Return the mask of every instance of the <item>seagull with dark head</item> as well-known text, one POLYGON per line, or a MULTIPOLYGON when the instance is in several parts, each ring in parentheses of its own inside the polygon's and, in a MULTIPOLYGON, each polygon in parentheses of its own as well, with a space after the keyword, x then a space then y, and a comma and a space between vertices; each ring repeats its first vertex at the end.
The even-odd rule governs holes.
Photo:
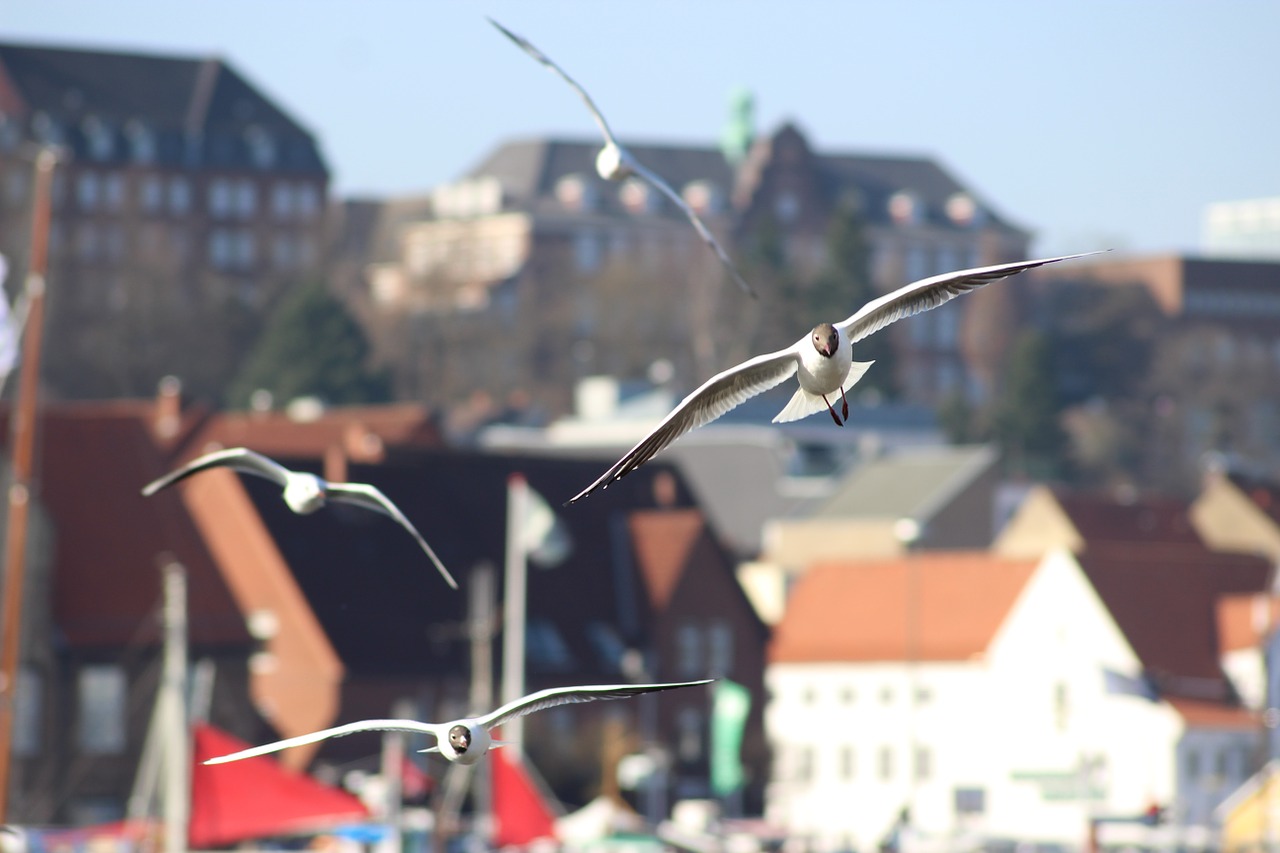
POLYGON ((727 253, 691 206, 660 176, 645 166, 626 148, 619 143, 601 112, 584 89, 562 69, 530 42, 490 18, 490 23, 535 60, 564 80, 582 99, 604 137, 605 145, 596 156, 596 170, 602 179, 617 182, 634 175, 644 180, 662 193, 684 213, 708 247, 712 249, 740 289, 755 299, 756 294, 739 273, 727 253))
POLYGON ((146 497, 192 475, 216 467, 228 467, 236 471, 268 479, 282 487, 284 501, 295 514, 308 515, 323 507, 329 500, 363 507, 391 518, 411 534, 450 586, 457 590, 456 581, 433 550, 409 520, 378 488, 367 484, 330 482, 309 472, 293 471, 260 454, 246 448, 232 448, 209 453, 146 485, 141 492, 146 497))
POLYGON ((853 344, 896 321, 936 307, 972 290, 1033 268, 1085 256, 1081 254, 994 265, 941 274, 917 281, 869 302, 853 315, 838 323, 820 322, 808 335, 786 349, 752 358, 716 375, 684 398, 664 420, 602 475, 567 503, 578 501, 634 471, 682 435, 719 418, 747 400, 774 387, 795 375, 799 386, 786 406, 773 419, 774 423, 795 421, 825 409, 837 425, 843 426, 848 417, 847 391, 860 380, 873 362, 853 362, 853 344), (840 412, 834 406, 838 399, 840 412))
POLYGON ((428 753, 437 752, 449 761, 465 765, 476 764, 491 747, 505 746, 505 742, 494 740, 490 731, 505 722, 540 710, 565 704, 624 698, 642 694, 710 684, 712 679, 674 683, 578 686, 546 689, 513 701, 488 714, 441 723, 432 723, 401 719, 378 719, 355 722, 250 748, 204 761, 210 765, 227 763, 333 738, 369 731, 393 731, 430 735, 436 739, 436 746, 421 750, 428 753))

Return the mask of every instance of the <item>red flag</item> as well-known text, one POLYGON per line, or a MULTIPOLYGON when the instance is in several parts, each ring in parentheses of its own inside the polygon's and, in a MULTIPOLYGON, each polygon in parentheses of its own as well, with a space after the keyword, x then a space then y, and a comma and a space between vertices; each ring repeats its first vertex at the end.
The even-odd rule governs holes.
POLYGON ((526 772, 516 748, 501 748, 490 752, 493 795, 493 810, 496 824, 493 841, 496 847, 527 845, 537 839, 556 839, 553 814, 526 772))
POLYGON ((357 798, 341 790, 324 785, 308 776, 285 769, 271 757, 260 756, 224 765, 207 766, 202 763, 205 759, 247 748, 246 743, 209 725, 197 725, 194 729, 194 760, 189 838, 190 846, 197 848, 227 846, 243 840, 283 834, 365 819, 369 812, 357 798))

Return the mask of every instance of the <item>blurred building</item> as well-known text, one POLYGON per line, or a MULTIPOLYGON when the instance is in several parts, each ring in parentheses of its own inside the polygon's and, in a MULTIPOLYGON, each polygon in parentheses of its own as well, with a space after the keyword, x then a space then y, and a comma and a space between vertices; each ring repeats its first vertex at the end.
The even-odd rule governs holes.
MULTIPOLYGON (((1197 486, 1203 457, 1210 452, 1231 454, 1268 469, 1280 465, 1280 310, 1280 262, 1261 260, 1212 259, 1168 255, 1124 258, 1098 257, 1044 270, 1038 295, 1046 301, 1068 296, 1072 288, 1092 287, 1142 297, 1114 305, 1147 329, 1149 353, 1127 400, 1093 400, 1079 409, 1077 421, 1082 429, 1077 444, 1105 440, 1107 418, 1132 439, 1121 454, 1129 457, 1130 474, 1137 482, 1191 494, 1197 486), (1090 422, 1100 428, 1087 435, 1090 422)), ((1122 351, 1127 342, 1106 337, 1092 341, 1094 346, 1122 351)), ((1040 318, 1047 330, 1061 330, 1063 312, 1040 318)), ((1115 333, 1123 333, 1122 323, 1115 323, 1115 333)))
MULTIPOLYGON (((43 524, 34 552, 40 558, 29 591, 11 814, 22 823, 92 823, 121 818, 137 773, 157 685, 161 567, 176 560, 188 570, 190 656, 216 672, 194 714, 251 743, 292 736, 352 720, 398 716, 448 720, 478 709, 475 681, 500 670, 500 654, 476 657, 500 636, 477 596, 482 576, 498 568, 488 612, 503 598, 506 484, 517 471, 550 502, 569 495, 595 474, 597 462, 444 451, 434 419, 423 406, 323 408, 313 405, 226 415, 183 403, 172 380, 152 400, 49 404, 41 416, 38 468, 43 524), (462 593, 448 590, 412 537, 388 518, 359 508, 331 506, 303 518, 285 507, 277 485, 217 468, 146 499, 141 486, 197 454, 238 444, 254 447, 290 466, 340 480, 371 483, 384 491, 417 526, 462 583, 462 593)), ((768 633, 735 580, 733 560, 673 472, 657 463, 561 518, 571 548, 550 562, 529 561, 526 678, 529 690, 568 684, 726 677, 746 687, 751 698, 740 752, 749 778, 739 801, 758 812, 769 767, 763 734, 763 659, 768 633)), ((649 754, 660 773, 632 797, 640 810, 663 809, 676 797, 708 797, 712 726, 709 691, 692 689, 628 702, 549 710, 527 720, 527 753, 567 802, 586 802, 598 790, 606 721, 626 737, 612 747, 649 754)), ((380 743, 372 734, 282 753, 280 761, 295 769, 378 772, 380 743)), ((419 768, 438 780, 443 762, 419 768)))
POLYGON ((1208 205, 1204 210, 1201 233, 1201 250, 1205 255, 1215 258, 1258 259, 1280 260, 1280 196, 1254 199, 1218 202, 1208 205))
MULTIPOLYGON (((762 299, 755 304, 735 288, 680 209, 644 181, 605 182, 594 170, 597 142, 536 138, 503 143, 458 181, 435 189, 428 198, 397 202, 370 241, 365 316, 403 338, 400 355, 429 396, 478 386, 501 398, 514 389, 526 391, 553 413, 568 411, 571 380, 593 374, 641 376, 658 353, 673 363, 677 384, 690 388, 762 339, 783 347, 816 318, 800 316, 793 284, 778 280, 754 282, 762 299), (504 347, 469 347, 467 363, 440 363, 450 349, 482 339, 502 340, 504 347)), ((797 281, 810 280, 828 260, 827 232, 836 213, 854 210, 862 224, 873 288, 884 291, 935 273, 1025 257, 1030 237, 932 158, 814 151, 800 129, 788 123, 752 143, 740 160, 709 146, 629 145, 635 156, 672 185, 727 247, 748 279, 762 274, 762 251, 797 281)), ((958 392, 981 402, 991 393, 1013 297, 994 288, 895 327, 896 376, 910 401, 932 403, 958 392)))
POLYGON ((216 398, 256 328, 254 317, 288 283, 319 272, 329 172, 313 135, 224 60, 216 57, 181 57, 0 43, 0 248, 18 272, 26 268, 32 197, 32 155, 37 145, 56 145, 64 154, 54 178, 49 267, 49 332, 60 344, 46 353, 46 376, 54 392, 70 397, 146 395, 164 373, 180 372, 197 395, 216 398))

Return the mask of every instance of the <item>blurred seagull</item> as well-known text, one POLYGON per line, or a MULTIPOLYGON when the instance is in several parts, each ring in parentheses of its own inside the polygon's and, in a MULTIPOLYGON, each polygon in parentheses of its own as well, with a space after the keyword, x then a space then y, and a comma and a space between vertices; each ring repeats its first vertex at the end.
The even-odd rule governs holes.
POLYGON ((513 701, 484 716, 465 718, 443 723, 427 723, 404 719, 378 719, 355 722, 251 748, 206 760, 205 765, 220 764, 275 752, 292 747, 366 731, 394 731, 427 734, 436 738, 437 744, 420 752, 438 752, 450 761, 466 765, 475 764, 491 747, 504 746, 505 742, 492 740, 490 730, 508 720, 558 705, 628 697, 640 694, 708 684, 712 679, 677 683, 580 686, 546 689, 513 701))
POLYGON ((685 433, 712 422, 740 404, 798 374, 799 387, 787 405, 773 419, 774 423, 794 421, 825 409, 841 427, 848 418, 846 391, 858 382, 873 362, 852 362, 852 344, 898 320, 931 309, 972 290, 1026 270, 1095 253, 1073 255, 988 266, 933 276, 908 285, 871 301, 853 315, 838 324, 820 323, 806 336, 788 348, 751 359, 718 374, 687 396, 660 424, 593 483, 566 503, 572 504, 632 472, 685 433), (831 402, 839 391, 842 412, 838 416, 831 402))
POLYGON ((489 17, 488 21, 534 59, 561 77, 583 100, 605 138, 605 144, 596 157, 596 169, 601 178, 611 181, 619 181, 633 174, 639 176, 659 190, 683 211, 703 240, 716 254, 739 287, 754 299, 757 295, 740 275, 728 255, 696 213, 673 188, 659 176, 639 162, 630 152, 618 142, 602 114, 585 90, 561 68, 527 40, 517 35, 489 17))
POLYGON ((290 509, 300 515, 310 514, 323 507, 328 500, 360 506, 388 516, 409 531, 451 587, 457 590, 457 583, 433 550, 403 513, 377 488, 371 485, 351 483, 332 483, 308 472, 293 471, 260 454, 246 448, 233 448, 209 453, 146 485, 141 492, 145 496, 150 496, 176 482, 199 472, 221 466, 268 479, 283 487, 283 498, 290 509))

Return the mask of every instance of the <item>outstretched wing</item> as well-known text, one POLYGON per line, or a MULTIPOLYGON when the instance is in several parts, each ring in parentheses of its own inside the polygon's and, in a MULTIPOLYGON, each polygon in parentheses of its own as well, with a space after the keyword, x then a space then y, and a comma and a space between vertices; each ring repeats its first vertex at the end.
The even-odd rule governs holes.
POLYGON ((440 559, 414 526, 392 501, 385 496, 378 488, 367 484, 337 483, 327 483, 327 496, 333 501, 360 506, 380 513, 393 519, 410 533, 426 553, 451 588, 457 589, 457 583, 440 559))
POLYGON ((604 116, 584 89, 560 67, 527 40, 515 34, 491 18, 487 18, 491 24, 505 35, 534 59, 562 78, 566 83, 578 93, 591 113, 607 142, 618 144, 604 116))
POLYGON ((661 177, 632 157, 628 157, 627 164, 631 169, 663 193, 684 212, 703 240, 716 254, 723 265, 743 291, 754 298, 758 298, 756 293, 741 276, 726 252, 697 214, 675 190, 661 177))
POLYGON ((545 689, 509 703, 476 721, 487 729, 497 726, 510 719, 523 716, 543 709, 565 704, 624 698, 645 693, 656 692, 711 683, 713 678, 689 682, 648 684, 595 685, 545 689))
POLYGON ((288 469, 264 456, 246 448, 232 448, 210 453, 196 459, 184 466, 146 485, 142 490, 143 496, 150 496, 162 489, 193 474, 219 466, 230 467, 238 471, 270 479, 283 487, 287 484, 290 473, 288 469))
POLYGON ((439 727, 434 724, 402 719, 376 719, 355 722, 250 748, 226 755, 212 758, 202 762, 207 765, 222 764, 271 753, 336 737, 340 737, 364 731, 395 731, 425 734, 440 737, 439 727))
POLYGON ((649 434, 588 487, 566 503, 572 504, 634 471, 683 434, 713 421, 747 400, 779 384, 794 374, 799 366, 798 344, 788 349, 756 357, 714 376, 687 397, 649 434))
POLYGON ((993 282, 1037 267, 1099 253, 1092 252, 1079 254, 981 267, 937 275, 907 285, 891 293, 871 301, 856 313, 836 326, 851 342, 856 342, 898 320, 939 306, 958 296, 993 282))

